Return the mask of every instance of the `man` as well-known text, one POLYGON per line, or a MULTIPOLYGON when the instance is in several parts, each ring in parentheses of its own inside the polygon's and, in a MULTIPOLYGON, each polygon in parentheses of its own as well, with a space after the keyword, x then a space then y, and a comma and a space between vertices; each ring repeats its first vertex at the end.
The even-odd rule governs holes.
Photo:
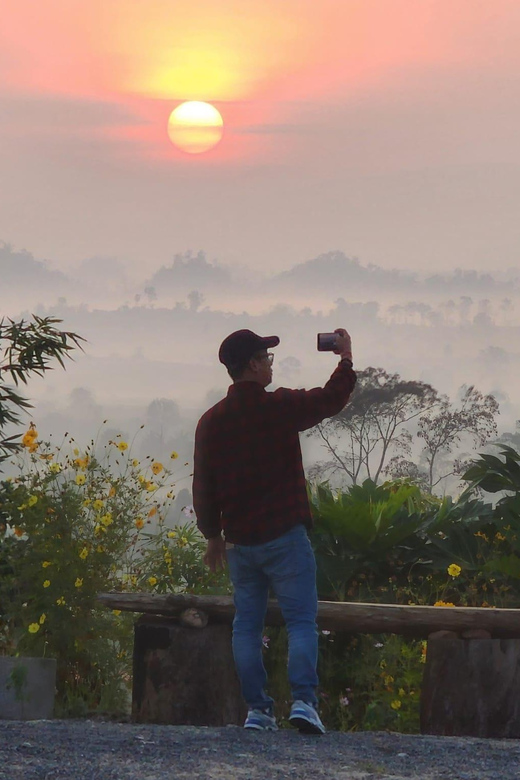
POLYGON ((233 381, 225 398, 206 412, 198 423, 195 438, 193 497, 198 527, 208 541, 205 563, 214 571, 228 563, 236 611, 233 626, 233 654, 244 697, 249 709, 244 726, 249 729, 277 730, 272 698, 265 693, 266 674, 262 659, 262 636, 269 589, 274 591, 286 623, 289 642, 288 674, 294 701, 289 720, 303 732, 322 734, 325 730, 316 710, 318 635, 316 624, 317 604, 315 559, 307 534, 312 524, 298 433, 341 411, 355 386, 350 337, 345 329, 337 329, 335 352, 340 356, 340 362, 323 388, 308 390, 278 389, 271 393, 264 389, 271 383, 273 355, 266 350, 280 344, 277 336, 261 337, 249 330, 239 330, 228 336, 221 345, 218 355, 233 381))

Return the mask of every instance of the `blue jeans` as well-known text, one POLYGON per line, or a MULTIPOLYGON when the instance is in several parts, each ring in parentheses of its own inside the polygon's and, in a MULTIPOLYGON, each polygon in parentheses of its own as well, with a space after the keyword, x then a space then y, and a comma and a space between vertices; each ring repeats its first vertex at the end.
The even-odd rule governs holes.
POLYGON ((289 644, 288 673, 293 699, 316 705, 318 634, 316 625, 317 603, 315 557, 304 526, 298 525, 280 537, 267 543, 251 546, 235 545, 227 550, 227 558, 231 580, 234 588, 235 617, 233 624, 233 653, 243 695, 249 707, 272 710, 274 700, 265 693, 267 678, 262 656, 264 622, 270 586, 274 592, 286 623, 289 644))

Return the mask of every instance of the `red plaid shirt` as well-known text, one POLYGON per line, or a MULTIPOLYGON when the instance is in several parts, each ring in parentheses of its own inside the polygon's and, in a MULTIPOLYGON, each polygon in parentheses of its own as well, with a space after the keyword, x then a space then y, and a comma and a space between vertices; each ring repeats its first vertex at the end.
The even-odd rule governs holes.
POLYGON ((248 545, 260 544, 276 538, 298 524, 312 525, 298 433, 339 412, 345 405, 355 385, 356 375, 348 361, 339 364, 324 387, 310 390, 296 390, 281 388, 269 393, 257 382, 239 382, 231 385, 225 398, 206 412, 199 421, 195 436, 193 496, 198 528, 206 538, 216 537, 223 529, 226 542, 248 545))

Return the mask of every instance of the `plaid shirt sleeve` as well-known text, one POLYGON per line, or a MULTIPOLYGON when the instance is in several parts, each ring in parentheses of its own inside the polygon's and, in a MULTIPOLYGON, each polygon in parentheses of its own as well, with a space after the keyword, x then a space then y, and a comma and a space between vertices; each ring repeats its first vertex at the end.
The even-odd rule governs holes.
POLYGON ((203 416, 197 426, 195 437, 193 484, 193 498, 198 528, 207 540, 220 535, 221 531, 221 513, 217 498, 214 476, 210 467, 211 460, 207 451, 208 437, 205 429, 207 419, 203 416))
POLYGON ((341 361, 325 385, 309 390, 291 390, 283 388, 277 391, 286 403, 287 415, 299 432, 313 427, 324 419, 339 413, 345 406, 356 384, 356 375, 349 361, 341 361))

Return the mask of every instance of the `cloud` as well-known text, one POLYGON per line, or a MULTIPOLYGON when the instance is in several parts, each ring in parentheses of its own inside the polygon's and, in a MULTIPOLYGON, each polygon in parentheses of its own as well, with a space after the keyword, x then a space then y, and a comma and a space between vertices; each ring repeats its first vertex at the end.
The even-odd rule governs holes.
POLYGON ((50 131, 55 134, 63 134, 85 133, 90 131, 126 127, 139 127, 150 124, 152 120, 143 117, 127 105, 111 101, 28 94, 30 95, 0 95, 0 113, 9 119, 4 124, 3 133, 22 130, 26 134, 39 134, 50 131))

